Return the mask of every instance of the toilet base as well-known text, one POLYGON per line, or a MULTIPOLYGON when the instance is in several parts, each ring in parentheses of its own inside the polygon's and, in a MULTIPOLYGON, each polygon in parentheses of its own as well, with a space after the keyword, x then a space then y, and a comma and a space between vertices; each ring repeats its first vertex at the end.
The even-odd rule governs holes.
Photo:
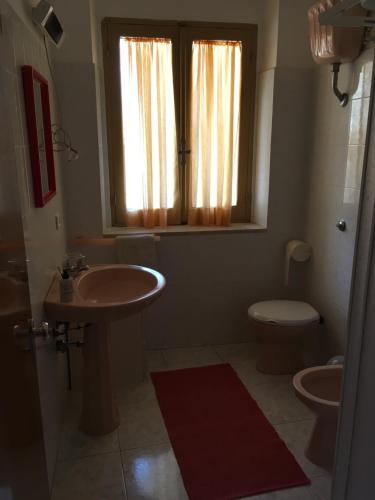
POLYGON ((296 373, 303 368, 303 362, 302 360, 300 344, 294 341, 280 343, 270 342, 263 342, 261 344, 256 366, 257 370, 264 373, 279 375, 296 373))
POLYGON ((251 320, 251 324, 255 335, 260 339, 260 348, 256 366, 259 371, 265 373, 278 375, 295 374, 304 368, 302 349, 304 339, 311 335, 315 335, 320 325, 315 323, 299 326, 283 326, 251 320))
POLYGON ((308 459, 315 464, 329 471, 331 471, 333 467, 335 454, 336 441, 337 425, 337 415, 328 414, 330 415, 319 415, 316 419, 315 423, 305 454, 308 459))

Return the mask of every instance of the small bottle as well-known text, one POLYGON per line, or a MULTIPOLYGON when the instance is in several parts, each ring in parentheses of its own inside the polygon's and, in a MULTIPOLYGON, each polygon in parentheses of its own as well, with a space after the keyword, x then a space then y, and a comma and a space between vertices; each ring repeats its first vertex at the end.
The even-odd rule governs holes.
POLYGON ((60 301, 63 302, 68 302, 72 301, 73 297, 73 279, 68 273, 65 269, 61 275, 60 286, 60 301))

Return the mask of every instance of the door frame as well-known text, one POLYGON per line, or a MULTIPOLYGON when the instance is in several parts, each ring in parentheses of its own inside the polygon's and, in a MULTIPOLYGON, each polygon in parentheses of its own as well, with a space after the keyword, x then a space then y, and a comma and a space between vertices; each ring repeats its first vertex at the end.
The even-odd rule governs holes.
POLYGON ((348 336, 346 349, 342 395, 342 407, 339 424, 333 482, 332 500, 369 500, 375 488, 375 459, 371 465, 366 458, 366 446, 363 446, 363 430, 372 431, 375 440, 373 425, 375 418, 375 405, 369 405, 367 389, 374 363, 375 355, 375 344, 371 339, 375 332, 375 320, 372 316, 370 303, 375 294, 375 176, 373 172, 375 165, 375 118, 374 97, 375 63, 373 72, 365 152, 363 177, 358 218, 357 234, 348 322, 348 336), (357 474, 360 466, 369 467, 362 471, 361 477, 357 474))

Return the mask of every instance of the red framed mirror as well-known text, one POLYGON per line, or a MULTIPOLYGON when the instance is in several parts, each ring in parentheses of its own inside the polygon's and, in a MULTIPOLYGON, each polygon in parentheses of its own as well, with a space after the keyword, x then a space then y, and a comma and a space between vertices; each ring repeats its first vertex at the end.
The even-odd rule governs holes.
POLYGON ((35 207, 43 207, 56 193, 56 188, 55 171, 52 138, 49 93, 48 81, 31 66, 23 66, 22 69, 27 126, 29 143, 30 157, 34 194, 35 207))

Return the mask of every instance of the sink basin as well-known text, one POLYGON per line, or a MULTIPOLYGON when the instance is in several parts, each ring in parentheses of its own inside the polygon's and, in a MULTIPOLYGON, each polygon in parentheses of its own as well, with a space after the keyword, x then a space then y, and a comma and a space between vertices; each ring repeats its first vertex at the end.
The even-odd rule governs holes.
POLYGON ((45 301, 45 308, 49 318, 62 321, 87 322, 110 322, 122 319, 142 309, 156 299, 161 293, 165 285, 165 279, 161 274, 154 270, 139 266, 121 265, 106 265, 102 266, 94 266, 74 280, 74 291, 72 301, 68 302, 61 302, 60 299, 58 279, 55 280, 45 301))
POLYGON ((60 302, 59 277, 54 280, 45 300, 45 309, 48 318, 59 321, 70 322, 85 322, 83 353, 83 376, 82 409, 80 424, 81 430, 91 435, 103 435, 114 431, 119 426, 119 415, 112 385, 110 355, 110 323, 122 319, 143 309, 160 296, 166 284, 165 279, 159 272, 145 267, 128 265, 97 265, 82 273, 74 280, 72 301, 66 302, 60 302))

